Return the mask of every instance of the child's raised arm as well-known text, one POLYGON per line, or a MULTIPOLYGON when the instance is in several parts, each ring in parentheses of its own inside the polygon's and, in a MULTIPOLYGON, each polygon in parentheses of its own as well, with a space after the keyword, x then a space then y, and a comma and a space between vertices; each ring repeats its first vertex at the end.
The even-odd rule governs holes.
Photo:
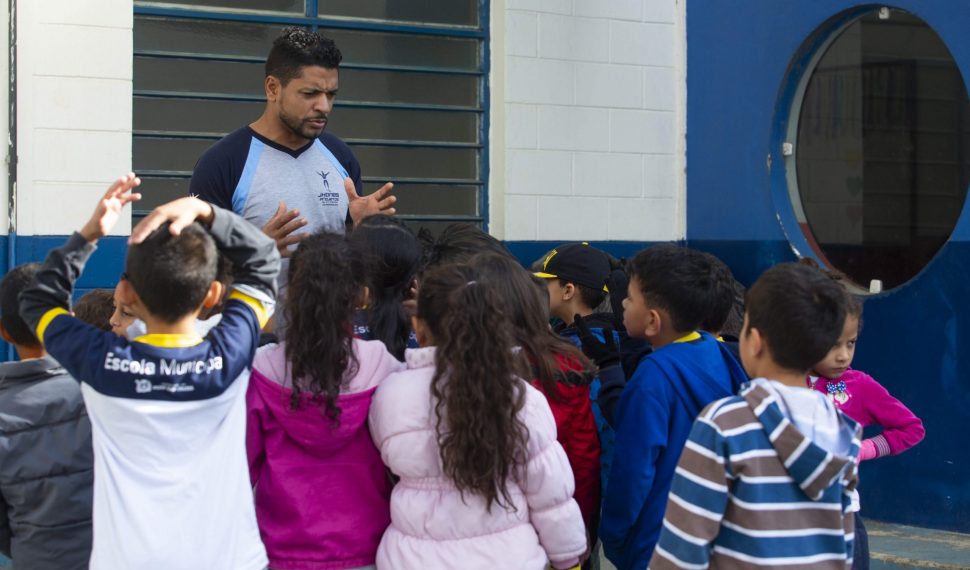
POLYGON ((74 283, 79 276, 87 260, 94 251, 96 241, 107 234, 117 222, 125 205, 140 199, 141 195, 130 191, 141 183, 134 174, 130 173, 114 181, 99 201, 89 221, 62 246, 49 252, 42 267, 35 276, 31 286, 22 292, 20 298, 21 315, 35 333, 40 342, 44 344, 44 333, 53 319, 60 315, 68 314, 74 283))

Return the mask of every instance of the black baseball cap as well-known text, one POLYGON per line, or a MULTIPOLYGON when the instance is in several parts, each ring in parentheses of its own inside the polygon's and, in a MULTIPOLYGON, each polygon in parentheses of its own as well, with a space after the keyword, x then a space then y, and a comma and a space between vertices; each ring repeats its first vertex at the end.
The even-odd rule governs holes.
POLYGON ((606 253, 591 246, 585 242, 580 243, 566 244, 556 248, 547 255, 543 262, 542 270, 533 274, 538 277, 548 279, 558 279, 595 289, 601 289, 608 293, 606 282, 611 272, 611 266, 609 257, 606 253))

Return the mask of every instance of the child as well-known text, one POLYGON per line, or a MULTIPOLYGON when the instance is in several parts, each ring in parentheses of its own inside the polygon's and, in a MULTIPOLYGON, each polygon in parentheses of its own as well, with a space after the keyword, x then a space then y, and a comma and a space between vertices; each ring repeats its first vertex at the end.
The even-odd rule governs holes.
POLYGON ((513 336, 518 347, 525 353, 532 370, 531 383, 545 395, 555 419, 557 438, 566 453, 575 481, 574 497, 580 508, 592 543, 594 543, 598 525, 600 502, 600 446, 590 398, 590 379, 593 374, 592 365, 579 349, 550 330, 549 326, 544 284, 535 282, 533 277, 515 261, 507 257, 488 253, 473 257, 469 262, 480 275, 479 283, 496 291, 511 322, 513 336))
MULTIPOLYGON (((871 425, 882 427, 880 434, 862 441, 858 460, 863 461, 901 453, 914 446, 924 438, 925 432, 922 421, 874 379, 865 373, 850 368, 852 362, 860 328, 863 306, 860 300, 846 292, 848 299, 848 312, 838 341, 829 351, 825 358, 814 365, 808 379, 808 386, 828 395, 839 410, 865 427, 871 425)), ((861 517, 858 513, 859 505, 858 493, 853 493, 853 509, 855 513, 855 543, 854 568, 866 570, 869 564, 868 537, 861 517)))
POLYGON ((352 314, 364 294, 364 263, 341 235, 315 234, 302 241, 289 263, 288 294, 284 302, 289 333, 285 342, 260 351, 254 360, 248 392, 247 444, 251 478, 255 491, 256 513, 272 569, 330 568, 360 568, 373 566, 380 538, 389 523, 391 483, 367 427, 367 415, 375 388, 388 374, 405 368, 379 342, 354 339, 351 333, 352 314))
POLYGON ((377 388, 369 419, 372 436, 390 470, 401 478, 391 495, 391 522, 378 549, 377 566, 383 569, 413 569, 434 568, 546 570, 551 559, 554 569, 570 568, 579 564, 587 549, 582 516, 573 496, 573 482, 567 458, 556 439, 555 424, 545 397, 522 379, 524 359, 514 350, 515 338, 497 293, 478 282, 479 275, 468 265, 449 265, 427 274, 420 285, 414 327, 422 348, 406 351, 407 370, 390 376, 377 388))
MULTIPOLYGON (((587 331, 602 342, 606 334, 613 336, 614 345, 619 345, 619 339, 613 332, 618 328, 613 313, 594 313, 595 308, 602 304, 607 296, 606 284, 611 272, 610 258, 606 253, 584 242, 559 246, 547 254, 542 262, 540 271, 533 272, 535 276, 544 279, 548 294, 549 313, 561 322, 554 330, 577 347, 583 348, 580 331, 587 331)), ((604 490, 608 479, 613 455, 615 434, 596 401, 599 395, 602 379, 599 374, 592 379, 589 388, 589 396, 594 403, 593 409, 601 450, 601 479, 604 490)))
POLYGON ((51 355, 79 381, 92 424, 95 461, 94 540, 90 566, 93 570, 127 568, 202 568, 236 570, 263 570, 268 562, 259 536, 247 469, 245 439, 247 371, 253 357, 260 329, 271 314, 280 259, 273 241, 240 217, 194 198, 184 198, 158 207, 133 229, 126 261, 127 279, 119 283, 118 299, 146 324, 148 334, 130 340, 96 329, 67 314, 73 283, 100 239, 114 226, 124 205, 141 197, 128 192, 140 182, 132 173, 115 182, 100 201, 90 221, 63 246, 50 252, 30 287, 21 294, 21 313, 51 355), (234 288, 219 324, 202 339, 194 329, 201 308, 214 306, 222 297, 222 285, 216 281, 218 247, 234 262, 234 288))
POLYGON ((111 319, 115 311, 113 296, 113 290, 109 289, 95 289, 85 294, 78 300, 74 306, 74 314, 77 318, 102 330, 107 331, 112 331, 111 319))
POLYGON ((13 559, 16 568, 35 570, 79 570, 88 568, 91 550, 91 510, 93 486, 91 428, 77 383, 45 350, 19 313, 18 296, 30 283, 41 265, 34 263, 14 267, 0 282, 0 337, 15 347, 20 361, 0 363, 0 452, 4 460, 0 464, 0 553, 13 559))
POLYGON ((804 387, 807 369, 828 351, 842 330, 846 312, 845 297, 839 286, 817 271, 791 262, 770 269, 747 291, 746 314, 740 341, 744 367, 754 380, 739 395, 721 399, 706 407, 694 425, 675 474, 661 536, 649 568, 847 568, 851 565, 853 525, 849 496, 855 487, 860 427, 841 413, 823 396, 804 387))
POLYGON ((367 261, 367 284, 366 309, 359 310, 354 314, 355 334, 360 338, 381 340, 398 360, 403 361, 405 348, 417 348, 416 340, 411 329, 410 316, 404 305, 405 301, 412 299, 415 285, 415 274, 419 267, 422 253, 420 243, 408 227, 395 218, 379 215, 364 219, 352 232, 349 239, 358 256, 367 261))
POLYGON ((731 271, 713 256, 678 246, 660 245, 641 251, 629 263, 630 280, 624 313, 624 324, 629 335, 647 339, 655 350, 643 358, 623 392, 615 412, 616 450, 605 497, 600 535, 606 555, 621 570, 639 570, 646 567, 660 532, 664 508, 676 464, 693 422, 703 407, 715 400, 735 393, 746 379, 744 372, 729 351, 711 335, 696 328, 711 314, 721 289, 731 286, 731 271))
MULTIPOLYGON (((112 300, 113 304, 113 311, 109 321, 112 333, 127 338, 130 336, 128 330, 133 325, 135 325, 136 318, 122 302, 119 298, 120 287, 116 286, 113 292, 112 300)), ((119 280, 119 286, 122 281, 127 281, 127 275, 123 273, 119 280)), ((143 330, 139 330, 139 334, 143 333, 143 330)))

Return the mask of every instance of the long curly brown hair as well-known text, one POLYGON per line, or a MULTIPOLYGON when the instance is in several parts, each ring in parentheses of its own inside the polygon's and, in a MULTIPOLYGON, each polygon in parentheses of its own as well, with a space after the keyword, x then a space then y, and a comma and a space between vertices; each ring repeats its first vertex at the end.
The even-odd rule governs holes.
POLYGON ((291 370, 292 386, 291 409, 300 408, 305 393, 309 393, 311 402, 322 404, 326 414, 335 426, 339 424, 340 408, 335 404, 345 380, 355 375, 359 365, 353 349, 352 312, 361 299, 365 276, 364 264, 352 250, 344 237, 336 234, 317 233, 302 241, 291 259, 288 276, 288 287, 284 307, 287 325, 285 347, 286 360, 291 370))
POLYGON ((548 319, 548 296, 544 284, 528 272, 514 259, 490 253, 482 253, 471 258, 469 262, 479 274, 481 282, 488 288, 497 292, 512 325, 516 343, 526 355, 533 369, 533 377, 537 379, 548 399, 558 400, 557 382, 575 385, 584 385, 589 383, 595 375, 595 367, 577 347, 551 330, 548 319), (578 365, 581 371, 562 372, 556 354, 578 365))
POLYGON ((506 509, 515 509, 508 485, 509 480, 518 477, 527 457, 528 431, 519 416, 525 404, 527 387, 522 378, 526 370, 523 357, 513 350, 515 343, 511 325, 496 292, 480 283, 474 269, 467 265, 445 265, 427 274, 419 290, 417 316, 428 326, 436 347, 435 361, 436 369, 430 386, 435 405, 437 439, 445 474, 464 496, 465 491, 482 496, 490 512, 493 502, 506 509))

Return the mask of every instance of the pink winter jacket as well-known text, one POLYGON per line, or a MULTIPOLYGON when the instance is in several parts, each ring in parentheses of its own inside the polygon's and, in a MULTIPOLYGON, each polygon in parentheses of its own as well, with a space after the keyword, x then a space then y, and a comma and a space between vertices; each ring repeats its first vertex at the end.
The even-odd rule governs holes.
POLYGON ((400 478, 391 495, 391 524, 384 535, 377 553, 378 570, 460 569, 465 570, 544 570, 550 562, 556 568, 568 568, 576 565, 586 549, 586 537, 582 515, 573 497, 574 483, 567 457, 556 439, 555 423, 547 401, 541 393, 524 382, 528 394, 520 417, 528 430, 528 463, 522 481, 508 481, 515 511, 493 505, 490 513, 479 496, 466 493, 463 497, 443 474, 435 428, 436 421, 430 387, 434 369, 434 347, 408 350, 406 356, 408 370, 391 375, 378 387, 370 412, 371 433, 385 463, 400 478))
POLYGON ((367 416, 375 389, 390 373, 402 370, 404 366, 391 355, 380 341, 355 340, 353 345, 359 362, 359 369, 342 390, 336 402, 341 411, 339 427, 333 428, 321 405, 306 400, 297 411, 290 408, 291 381, 283 345, 269 347, 256 355, 247 394, 247 447, 259 529, 270 560, 270 568, 281 570, 307 570, 356 568, 373 564, 380 539, 389 522, 389 502, 391 483, 368 431, 367 416))

